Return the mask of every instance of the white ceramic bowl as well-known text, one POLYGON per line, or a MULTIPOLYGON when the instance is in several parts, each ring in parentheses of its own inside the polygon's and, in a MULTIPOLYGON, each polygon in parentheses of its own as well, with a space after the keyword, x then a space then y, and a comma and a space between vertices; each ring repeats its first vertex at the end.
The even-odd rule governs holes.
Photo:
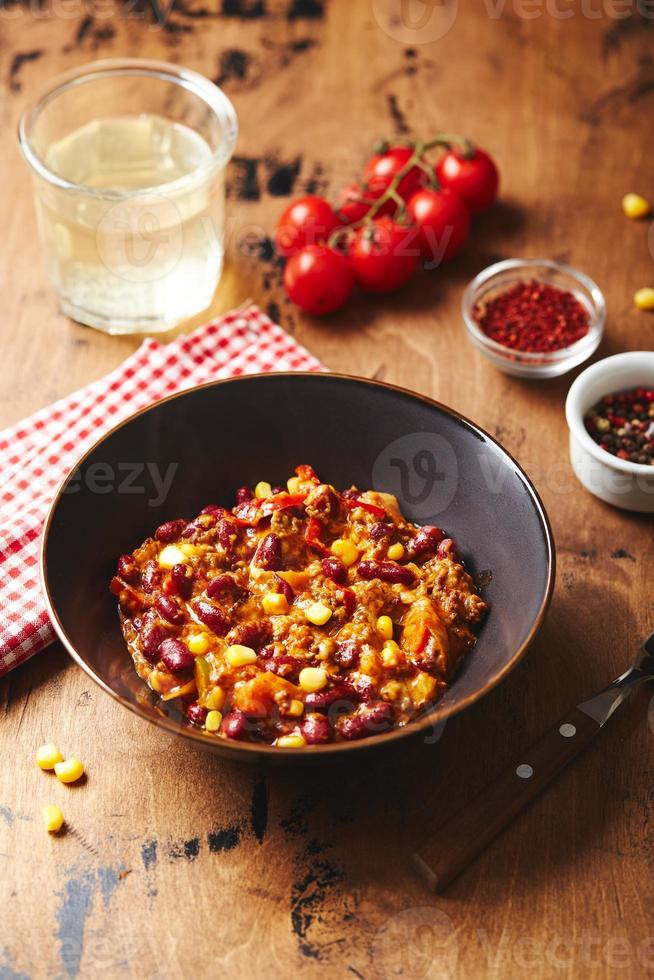
POLYGON ((586 430, 583 421, 585 413, 605 395, 638 387, 654 388, 654 351, 636 351, 623 353, 603 359, 584 370, 572 384, 566 400, 566 417, 570 432, 570 458, 574 472, 585 488, 604 501, 618 507, 632 511, 654 513, 654 466, 634 463, 622 459, 604 450, 594 441, 586 430))
POLYGON ((601 342, 605 320, 605 302, 602 292, 594 281, 580 271, 562 263, 543 259, 509 259, 494 264, 486 268, 469 283, 463 295, 461 309, 468 338, 494 365, 508 374, 524 378, 540 379, 557 377, 580 365, 593 354, 601 342), (531 353, 507 348, 488 337, 477 324, 474 313, 476 306, 484 303, 518 283, 532 281, 540 281, 572 293, 587 311, 589 319, 589 331, 584 337, 567 347, 551 352, 531 353))

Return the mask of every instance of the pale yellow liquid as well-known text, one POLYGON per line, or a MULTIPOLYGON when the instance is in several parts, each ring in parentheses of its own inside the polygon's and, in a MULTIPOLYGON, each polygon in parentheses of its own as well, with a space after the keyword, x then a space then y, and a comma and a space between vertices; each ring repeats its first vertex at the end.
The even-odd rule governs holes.
POLYGON ((211 167, 214 154, 198 132, 154 115, 137 115, 100 119, 83 126, 49 147, 45 160, 49 169, 82 189, 66 190, 41 183, 37 189, 37 208, 41 233, 44 239, 50 275, 61 296, 64 310, 77 319, 115 333, 166 328, 209 307, 222 268, 224 228, 224 176, 211 167), (181 187, 172 183, 180 178, 188 178, 181 187), (209 176, 197 173, 209 166, 209 176))

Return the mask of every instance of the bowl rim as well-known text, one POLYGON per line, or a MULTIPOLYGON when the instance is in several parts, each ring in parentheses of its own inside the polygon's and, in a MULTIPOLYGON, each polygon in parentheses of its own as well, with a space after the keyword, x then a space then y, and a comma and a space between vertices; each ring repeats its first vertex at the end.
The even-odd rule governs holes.
POLYGON ((592 278, 569 264, 549 259, 531 259, 511 258, 488 265, 472 279, 465 288, 461 302, 461 314, 468 332, 479 348, 501 359, 535 371, 551 366, 561 364, 588 351, 589 358, 599 344, 603 335, 606 317, 606 302, 601 289, 592 278), (524 272, 537 268, 544 268, 566 274, 590 294, 594 307, 588 310, 590 320, 589 331, 571 345, 549 352, 532 352, 516 350, 505 346, 490 338, 477 324, 472 314, 478 290, 495 276, 507 271, 524 272))
POLYGON ((78 459, 61 481, 47 513, 41 537, 39 557, 40 582, 49 618, 58 637, 71 657, 99 687, 138 717, 173 734, 188 738, 204 749, 229 751, 236 760, 238 755, 264 756, 277 760, 289 758, 326 757, 345 752, 362 751, 383 745, 390 745, 405 737, 411 737, 462 712, 494 689, 523 658, 542 624, 551 600, 555 582, 556 560, 554 540, 550 522, 541 499, 532 482, 515 458, 490 434, 466 417, 430 397, 390 383, 337 372, 289 371, 256 373, 207 382, 174 393, 136 411, 101 435, 78 459), (214 740, 186 725, 174 721, 167 716, 153 717, 143 713, 136 704, 116 691, 101 678, 77 650, 67 634, 55 608, 49 586, 46 561, 49 535, 56 511, 67 484, 87 458, 107 439, 131 421, 163 404, 197 391, 240 382, 254 382, 272 378, 291 380, 295 378, 327 379, 361 384, 365 386, 398 393, 437 409, 481 435, 502 452, 516 468, 527 489, 539 517, 547 551, 547 573, 546 586, 536 616, 527 636, 508 661, 493 675, 488 683, 456 704, 439 709, 442 699, 437 700, 431 710, 402 727, 361 740, 336 742, 281 750, 272 745, 223 739, 214 740))
POLYGON ((613 469, 635 476, 654 475, 654 466, 621 459, 613 454, 602 450, 586 430, 580 406, 580 402, 590 382, 604 375, 609 379, 612 367, 627 364, 639 358, 648 358, 652 363, 652 370, 654 374, 654 351, 640 351, 624 351, 597 361, 583 370, 571 385, 566 398, 565 409, 566 420, 571 434, 575 436, 583 448, 599 462, 613 469))

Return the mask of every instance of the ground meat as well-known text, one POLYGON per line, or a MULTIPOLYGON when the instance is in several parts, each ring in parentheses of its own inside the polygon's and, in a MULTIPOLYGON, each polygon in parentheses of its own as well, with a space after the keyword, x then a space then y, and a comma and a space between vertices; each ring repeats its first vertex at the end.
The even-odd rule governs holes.
MULTIPOLYGON (((190 522, 175 515, 130 555, 121 555, 110 589, 118 599, 122 629, 138 675, 167 702, 179 698, 188 721, 216 738, 264 741, 285 746, 367 737, 407 723, 444 692, 461 658, 475 644, 471 624, 479 623, 487 610, 449 537, 447 549, 410 550, 421 529, 403 519, 394 496, 354 488, 341 494, 320 481, 310 466, 299 466, 286 491, 261 498, 246 488, 239 489, 239 503, 230 511, 213 504, 190 522)), ((430 528, 434 540, 446 538, 443 530, 430 528)))

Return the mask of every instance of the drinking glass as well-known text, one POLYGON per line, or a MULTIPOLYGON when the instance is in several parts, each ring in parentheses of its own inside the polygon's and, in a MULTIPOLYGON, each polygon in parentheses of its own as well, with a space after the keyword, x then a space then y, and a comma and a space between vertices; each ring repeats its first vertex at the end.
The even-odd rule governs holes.
POLYGON ((63 311, 80 322, 112 334, 161 332, 206 309, 211 303, 223 266, 225 210, 225 169, 234 149, 238 124, 233 105, 219 88, 197 73, 176 65, 140 59, 102 60, 64 75, 20 118, 19 145, 32 171, 35 206, 48 274, 58 294, 63 311))

